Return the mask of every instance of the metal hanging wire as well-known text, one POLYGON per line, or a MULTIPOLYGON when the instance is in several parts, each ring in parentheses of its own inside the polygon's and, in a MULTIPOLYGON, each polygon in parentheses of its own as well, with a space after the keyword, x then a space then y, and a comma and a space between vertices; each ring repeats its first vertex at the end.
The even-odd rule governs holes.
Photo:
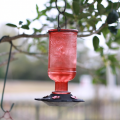
POLYGON ((6 74, 5 75, 3 88, 1 100, 1 108, 3 111, 4 112, 10 112, 12 109, 14 105, 14 103, 12 104, 9 111, 5 111, 3 107, 3 101, 5 88, 7 77, 9 66, 11 56, 12 46, 12 42, 10 42, 11 46, 10 45, 10 50, 8 60, 6 71, 6 74))
POLYGON ((57 4, 58 1, 56 0, 55 5, 56 3, 56 7, 59 13, 58 16, 58 28, 57 28, 59 32, 61 28, 60 29, 59 20, 61 13, 65 18, 65 29, 67 29, 67 19, 65 15, 66 5, 66 0, 64 0, 65 2, 65 6, 63 10, 64 11, 60 11, 57 4))

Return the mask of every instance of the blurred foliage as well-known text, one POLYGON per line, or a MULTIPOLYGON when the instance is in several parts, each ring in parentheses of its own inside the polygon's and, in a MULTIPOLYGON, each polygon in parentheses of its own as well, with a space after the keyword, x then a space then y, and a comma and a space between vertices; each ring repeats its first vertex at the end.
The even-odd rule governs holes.
POLYGON ((14 79, 18 79, 18 78, 22 80, 49 80, 47 73, 47 60, 43 60, 45 61, 43 63, 42 59, 38 61, 38 60, 35 62, 31 62, 35 59, 33 58, 28 58, 32 60, 31 61, 27 60, 29 59, 27 58, 23 55, 19 55, 19 59, 11 63, 11 73, 12 71, 11 80, 12 78, 14 79), (17 65, 20 64, 22 65, 17 65), (20 68, 15 68, 18 67, 20 68))
MULTIPOLYGON (((16 79, 23 80, 31 80, 46 81, 50 80, 51 81, 49 77, 48 76, 47 70, 48 70, 47 60, 42 61, 42 60, 37 61, 39 60, 35 61, 37 62, 29 61, 27 57, 24 55, 16 55, 20 58, 19 59, 13 62, 12 61, 9 68, 8 77, 9 79, 13 79, 18 80, 16 79)), ((84 69, 80 69, 80 67, 77 67, 77 71, 76 76, 75 75, 74 81, 70 81, 73 82, 79 82, 79 79, 80 75, 85 74, 83 73, 87 73, 88 72, 84 69)), ((5 71, 3 71, 3 68, 6 69, 6 66, 4 66, 0 68, 1 72, 0 73, 0 78, 3 79, 4 77, 5 71)), ((33 59, 35 58, 30 58, 33 59)))
MULTIPOLYGON (((86 36, 90 36, 94 33, 97 33, 96 34, 93 38, 93 47, 96 52, 100 54, 102 62, 103 62, 101 66, 100 66, 95 70, 93 70, 93 83, 97 83, 99 80, 100 82, 99 83, 106 84, 105 76, 106 68, 109 64, 110 65, 113 73, 116 74, 116 68, 120 67, 119 61, 116 56, 117 55, 110 52, 105 53, 105 48, 101 46, 100 47, 100 43, 99 36, 103 35, 106 40, 106 44, 108 48, 108 51, 117 51, 119 50, 120 38, 120 30, 116 27, 118 26, 117 21, 119 24, 119 10, 118 12, 119 7, 119 3, 117 2, 113 2, 109 0, 106 0, 106 2, 107 6, 104 6, 104 0, 95 0, 91 3, 87 0, 72 0, 72 2, 67 2, 67 7, 66 5, 67 10, 65 14, 68 20, 67 25, 69 29, 78 29, 80 34, 84 35, 85 36, 87 32, 89 34, 86 36), (100 22, 104 24, 99 28, 95 28, 100 22), (106 18, 104 22, 102 19, 103 15, 106 18), (117 47, 113 47, 113 44, 117 44, 117 47)), ((43 23, 42 22, 42 27, 38 28, 32 28, 33 30, 33 34, 39 34, 46 30, 46 28, 56 28, 57 26, 57 15, 49 14, 54 11, 51 10, 55 10, 55 0, 49 0, 45 5, 45 9, 40 11, 39 9, 39 5, 36 5, 36 10, 37 16, 31 20, 27 19, 26 20, 26 25, 25 23, 24 25, 22 21, 19 21, 19 25, 15 25, 14 23, 7 23, 6 25, 10 27, 14 27, 15 28, 28 30, 30 29, 30 25, 35 21, 40 21, 43 16, 45 17, 47 22, 43 23)), ((23 61, 21 65, 18 70, 19 71, 23 67, 27 68, 24 72, 19 78, 29 79, 31 78, 32 80, 32 75, 36 76, 37 79, 48 79, 46 71, 47 71, 47 67, 45 65, 44 68, 42 63, 36 63, 29 65, 25 64, 29 62, 26 62, 24 65, 23 61)), ((48 43, 48 39, 39 38, 37 39, 34 38, 32 42, 28 43, 27 42, 27 46, 26 51, 31 52, 32 47, 35 46, 37 51, 38 51, 42 54, 43 54, 47 53, 48 43)), ((60 25, 65 26, 64 21, 64 16, 61 16, 60 23, 60 25)), ((13 78, 18 78, 18 75, 17 73, 13 75, 13 78)), ((85 73, 83 71, 88 71, 86 70, 81 71, 83 72, 77 71, 80 73, 85 73)), ((58 8, 61 9, 61 8, 58 3, 58 8)), ((16 62, 15 62, 14 64, 20 64, 16 62)))

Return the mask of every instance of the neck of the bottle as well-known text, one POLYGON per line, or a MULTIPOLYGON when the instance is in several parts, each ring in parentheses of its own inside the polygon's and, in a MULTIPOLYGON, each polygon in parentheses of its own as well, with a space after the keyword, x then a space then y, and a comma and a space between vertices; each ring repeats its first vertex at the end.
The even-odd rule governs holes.
POLYGON ((55 91, 51 93, 56 94, 70 94, 70 92, 68 92, 68 82, 55 82, 55 91))

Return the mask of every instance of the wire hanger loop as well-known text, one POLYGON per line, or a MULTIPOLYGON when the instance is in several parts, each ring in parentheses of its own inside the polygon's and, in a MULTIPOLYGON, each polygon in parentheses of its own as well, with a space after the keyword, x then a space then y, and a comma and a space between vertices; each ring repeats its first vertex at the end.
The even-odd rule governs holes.
POLYGON ((67 5, 66 0, 64 0, 65 2, 65 6, 63 10, 64 11, 60 11, 57 4, 58 0, 56 0, 55 5, 56 3, 56 7, 59 13, 58 16, 58 28, 57 28, 59 32, 61 28, 60 29, 59 21, 61 20, 59 20, 61 13, 65 18, 65 29, 67 29, 67 20, 65 15, 66 5, 66 3, 67 5))

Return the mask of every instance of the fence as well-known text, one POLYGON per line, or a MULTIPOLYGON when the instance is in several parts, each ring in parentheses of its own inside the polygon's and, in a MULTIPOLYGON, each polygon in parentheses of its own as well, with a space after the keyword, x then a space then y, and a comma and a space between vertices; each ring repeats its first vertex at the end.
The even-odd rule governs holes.
MULTIPOLYGON (((34 103, 32 102, 21 102, 15 103, 15 105, 12 111, 11 110, 11 115, 13 118, 13 120, 120 120, 120 101, 87 101, 83 103, 78 104, 77 106, 69 107, 58 107, 48 106, 42 102, 34 101, 34 103)), ((2 114, 4 113, 0 113, 0 116, 4 115, 2 114)))

